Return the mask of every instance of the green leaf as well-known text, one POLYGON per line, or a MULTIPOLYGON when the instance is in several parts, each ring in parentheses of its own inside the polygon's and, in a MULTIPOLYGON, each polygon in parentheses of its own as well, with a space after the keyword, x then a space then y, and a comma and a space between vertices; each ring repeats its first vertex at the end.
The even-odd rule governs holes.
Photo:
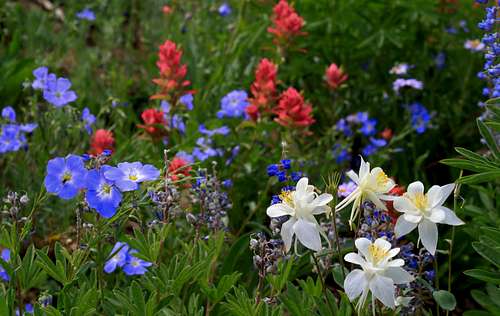
POLYGON ((488 182, 498 180, 500 177, 500 170, 495 170, 497 171, 486 172, 468 176, 463 177, 457 180, 461 183, 464 184, 474 184, 488 182))
POLYGON ((473 242, 472 245, 475 250, 482 256, 489 261, 495 265, 499 268, 500 268, 500 252, 499 250, 489 246, 480 242, 473 242))
POLYGON ((336 265, 332 270, 332 274, 335 282, 340 286, 343 288, 344 284, 344 281, 345 277, 349 272, 346 268, 339 265, 336 265), (342 273, 342 269, 344 270, 342 273))
POLYGON ((444 159, 439 162, 456 168, 473 171, 476 172, 480 172, 491 171, 493 167, 490 167, 478 162, 469 160, 456 158, 451 158, 453 159, 444 159))
POLYGON ((443 290, 437 290, 439 291, 434 291, 432 295, 440 307, 446 310, 451 311, 455 309, 456 305, 456 300, 453 294, 447 291, 443 290))
POLYGON ((469 276, 483 281, 493 283, 499 285, 500 285, 500 272, 492 272, 484 270, 478 269, 472 269, 464 271, 464 275, 465 274, 469 276))
POLYGON ((499 159, 499 148, 494 137, 491 132, 482 120, 477 119, 477 124, 479 128, 479 130, 482 136, 485 140, 489 148, 495 157, 495 158, 499 159))

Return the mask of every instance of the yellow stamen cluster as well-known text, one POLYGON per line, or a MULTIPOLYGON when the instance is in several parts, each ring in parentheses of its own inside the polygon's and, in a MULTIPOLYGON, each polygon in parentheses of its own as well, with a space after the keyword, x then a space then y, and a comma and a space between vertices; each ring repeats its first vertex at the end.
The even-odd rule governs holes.
POLYGON ((294 207, 294 204, 292 194, 293 191, 282 191, 279 196, 280 200, 284 203, 292 207, 294 207))
POLYGON ((388 176, 382 171, 379 173, 378 174, 376 180, 378 185, 384 185, 390 180, 388 176))
POLYGON ((375 244, 372 244, 368 246, 368 251, 370 255, 373 262, 374 263, 376 264, 383 260, 385 258, 386 258, 388 251, 376 246, 375 244))

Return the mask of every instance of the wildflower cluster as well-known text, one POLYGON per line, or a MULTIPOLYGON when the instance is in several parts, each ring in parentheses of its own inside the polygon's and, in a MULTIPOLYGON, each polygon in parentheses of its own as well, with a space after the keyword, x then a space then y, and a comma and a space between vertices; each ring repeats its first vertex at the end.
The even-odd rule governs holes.
POLYGON ((273 10, 274 13, 272 21, 274 26, 268 27, 267 31, 275 36, 274 42, 278 45, 288 45, 294 36, 304 35, 305 33, 301 31, 304 24, 303 18, 297 14, 294 8, 285 0, 280 0, 278 4, 276 4, 273 10))
POLYGON ((277 66, 267 59, 265 58, 260 61, 255 73, 255 80, 252 84, 250 89, 253 96, 249 100, 250 104, 246 107, 245 111, 253 120, 257 120, 261 115, 270 113, 275 104, 277 96, 276 83, 277 85, 277 66))
POLYGON ((122 192, 134 191, 138 189, 141 182, 156 180, 159 176, 159 170, 151 165, 144 165, 140 162, 128 163, 129 162, 120 163, 115 167, 105 165, 101 165, 89 170, 85 166, 83 158, 75 155, 69 155, 66 157, 59 157, 51 159, 47 165, 47 174, 45 178, 45 187, 48 192, 56 195, 63 199, 71 199, 78 195, 81 190, 85 190, 85 201, 101 215, 106 218, 112 217, 116 212, 122 200, 122 192))
POLYGON ((41 90, 43 93, 43 97, 46 101, 54 106, 54 107, 59 108, 73 102, 77 99, 77 95, 71 88, 71 82, 66 78, 61 77, 57 78, 55 74, 49 73, 47 67, 39 67, 33 71, 33 75, 36 77, 32 84, 32 88, 36 90, 41 90))
POLYGON ((147 262, 133 255, 137 253, 137 250, 130 248, 128 244, 120 242, 117 242, 114 246, 110 254, 110 259, 105 262, 104 271, 109 274, 114 272, 117 268, 121 268, 124 273, 129 276, 136 275, 142 275, 147 272, 147 268, 153 264, 151 262, 147 262))
POLYGON ((31 133, 39 126, 35 123, 20 124, 16 122, 16 113, 13 107, 8 106, 3 108, 1 113, 3 121, 0 125, 0 154, 17 151, 22 148, 27 148, 27 143, 26 134, 31 133))
MULTIPOLYGON (((335 126, 336 131, 342 132, 341 138, 351 139, 357 137, 358 132, 363 140, 368 137, 366 145, 361 149, 363 156, 369 156, 374 154, 381 148, 386 146, 390 137, 386 137, 376 138, 377 131, 376 127, 378 122, 376 118, 370 118, 367 112, 357 112, 340 119, 335 126)), ((336 144, 333 149, 333 154, 338 164, 340 164, 351 159, 350 149, 336 144)), ((339 143, 346 143, 344 140, 339 143)))

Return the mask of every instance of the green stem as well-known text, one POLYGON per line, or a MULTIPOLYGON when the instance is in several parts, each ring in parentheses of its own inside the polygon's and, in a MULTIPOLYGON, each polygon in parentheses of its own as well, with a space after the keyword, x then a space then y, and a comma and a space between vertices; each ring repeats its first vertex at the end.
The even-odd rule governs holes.
POLYGON ((329 297, 328 299, 327 290, 324 278, 320 268, 318 260, 315 254, 313 253, 312 252, 312 256, 314 260, 320 281, 321 281, 323 294, 327 302, 328 307, 330 311, 332 314, 333 315, 334 313, 331 307, 329 297))

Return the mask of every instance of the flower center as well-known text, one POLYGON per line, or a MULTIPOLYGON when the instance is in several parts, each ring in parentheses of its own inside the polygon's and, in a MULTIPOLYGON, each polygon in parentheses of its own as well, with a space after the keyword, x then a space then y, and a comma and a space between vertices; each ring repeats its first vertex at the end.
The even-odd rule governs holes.
POLYGON ((133 267, 138 267, 140 265, 138 261, 137 260, 133 260, 131 263, 133 267))
POLYGON ((66 171, 63 175, 62 180, 63 184, 71 180, 72 178, 72 174, 68 171, 66 171))
POLYGON ((104 184, 102 188, 102 192, 105 194, 109 194, 108 195, 111 193, 111 189, 112 189, 110 185, 108 184, 104 184))
POLYGON ((386 258, 388 251, 376 246, 375 244, 372 244, 368 246, 368 251, 374 264, 377 264, 385 258, 386 258))
POLYGON ((379 173, 378 174, 376 178, 377 184, 377 185, 381 186, 386 184, 389 180, 388 176, 382 171, 379 173))
POLYGON ((294 191, 282 191, 279 196, 282 202, 288 205, 293 208, 295 207, 294 200, 293 202, 292 192, 294 191))
POLYGON ((417 193, 413 198, 413 202, 416 207, 420 210, 423 211, 427 208, 428 202, 427 196, 422 193, 417 193))
POLYGON ((130 180, 134 181, 138 180, 138 176, 134 174, 130 174, 129 177, 130 180))

